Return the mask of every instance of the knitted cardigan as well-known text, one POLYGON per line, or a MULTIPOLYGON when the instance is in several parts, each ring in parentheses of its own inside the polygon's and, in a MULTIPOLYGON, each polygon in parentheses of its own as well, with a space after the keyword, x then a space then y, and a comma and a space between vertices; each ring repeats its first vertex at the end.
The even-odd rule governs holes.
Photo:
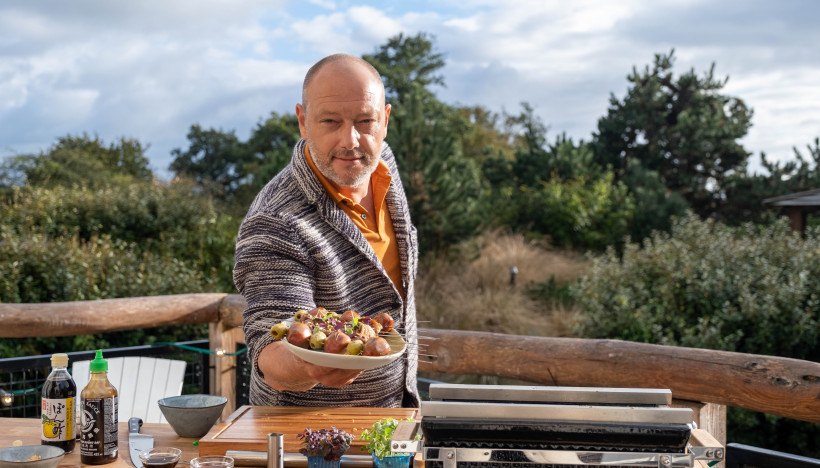
POLYGON ((381 158, 389 168, 392 179, 385 201, 395 231, 406 299, 403 300, 367 241, 345 212, 335 204, 306 162, 304 153, 305 141, 301 140, 295 145, 291 162, 263 188, 254 201, 241 225, 236 244, 234 283, 247 302, 244 318, 244 331, 252 366, 249 403, 257 405, 330 406, 378 406, 383 407, 418 406, 417 380, 418 344, 414 291, 418 251, 416 231, 411 222, 407 202, 393 155, 387 144, 383 144, 381 158), (310 309, 320 305, 332 311, 356 310, 365 317, 386 311, 394 318, 397 330, 404 336, 408 344, 405 356, 384 367, 365 371, 352 383, 339 389, 319 385, 306 392, 276 391, 265 383, 258 368, 259 352, 272 341, 270 326, 293 316, 297 309, 310 309))

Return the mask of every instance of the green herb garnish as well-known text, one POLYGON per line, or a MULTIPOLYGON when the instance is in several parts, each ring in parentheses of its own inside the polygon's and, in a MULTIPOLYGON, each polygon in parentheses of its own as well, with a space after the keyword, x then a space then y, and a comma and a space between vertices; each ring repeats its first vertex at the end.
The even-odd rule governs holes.
MULTIPOLYGON (((378 458, 382 458, 390 456, 406 455, 410 452, 393 452, 390 447, 392 435, 399 423, 399 421, 393 418, 384 418, 373 423, 372 427, 364 430, 360 436, 361 440, 368 441, 364 448, 378 458)), ((411 422, 415 422, 411 417, 403 421, 411 422)))

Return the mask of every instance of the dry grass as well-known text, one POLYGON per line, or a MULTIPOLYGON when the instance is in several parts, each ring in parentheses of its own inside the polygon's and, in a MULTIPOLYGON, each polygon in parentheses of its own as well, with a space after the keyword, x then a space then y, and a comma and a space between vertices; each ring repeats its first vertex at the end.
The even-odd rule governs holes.
POLYGON ((561 307, 549 308, 543 303, 532 299, 525 293, 527 285, 547 282, 553 277, 558 284, 564 284, 577 278, 586 269, 586 261, 576 254, 554 251, 527 240, 522 236, 492 232, 481 236, 460 248, 458 258, 430 258, 421 266, 416 288, 418 315, 422 327, 486 331, 514 334, 542 336, 568 336, 578 311, 561 307), (510 286, 510 269, 514 265, 519 271, 515 287, 510 286))

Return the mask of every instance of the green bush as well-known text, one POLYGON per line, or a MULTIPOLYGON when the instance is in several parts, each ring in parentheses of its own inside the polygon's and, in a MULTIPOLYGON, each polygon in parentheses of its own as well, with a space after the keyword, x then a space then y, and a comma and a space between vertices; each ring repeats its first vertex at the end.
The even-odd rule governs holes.
POLYGON ((150 252, 173 257, 202 272, 217 290, 233 292, 231 273, 233 258, 234 238, 238 225, 235 219, 218 212, 209 198, 196 194, 191 186, 177 183, 169 184, 151 182, 147 183, 125 183, 96 188, 58 186, 53 188, 35 187, 14 188, 8 202, 0 204, 0 224, 22 236, 37 232, 49 238, 67 237, 86 242, 97 236, 106 235, 115 240, 127 242, 138 252, 150 252))
MULTIPOLYGON (((188 184, 126 181, 93 188, 60 186, 50 187, 15 187, 0 203, 0 302, 35 303, 219 291, 232 292, 231 272, 236 221, 231 217, 218 213, 210 199, 197 193, 188 184)), ((114 346, 128 346, 163 341, 190 340, 207 336, 207 326, 166 326, 158 329, 125 331, 94 336, 54 338, 0 340, 0 356, 13 356, 114 346)))
POLYGON ((606 173, 603 177, 593 178, 581 177, 566 181, 554 179, 542 183, 537 187, 521 187, 519 192, 513 194, 515 219, 510 225, 525 227, 533 231, 549 236, 551 242, 554 246, 591 249, 602 249, 620 242, 628 232, 630 220, 634 211, 634 206, 627 189, 622 183, 614 183, 612 173, 606 173))
MULTIPOLYGON (((16 232, 2 225, 0 234, 0 302, 15 303, 32 303, 86 300, 212 291, 215 285, 194 267, 169 255, 160 255, 148 252, 143 253, 132 243, 113 240, 109 236, 96 237, 84 243, 77 238, 60 237, 50 238, 35 232, 16 232)), ((207 328, 203 326, 174 326, 151 330, 136 330, 99 335, 55 338, 0 339, 0 357, 5 357, 93 349, 97 347, 127 346, 180 339, 189 340, 207 336, 207 328)))
MULTIPOLYGON (((613 250, 594 260, 590 270, 572 292, 584 313, 577 330, 583 337, 606 338, 787 357, 816 361, 820 359, 820 242, 820 229, 811 229, 804 238, 790 231, 784 219, 769 226, 745 226, 732 228, 690 215, 675 221, 671 233, 654 233, 642 249, 635 243, 626 244, 621 259, 613 250)), ((799 450, 816 455, 809 442, 819 436, 818 427, 771 416, 758 415, 732 408, 729 420, 729 439, 792 452, 799 450)))
POLYGON ((818 230, 810 231, 805 240, 791 232, 784 221, 768 226, 745 226, 737 229, 689 216, 676 221, 671 234, 655 233, 642 249, 636 244, 626 245, 621 259, 613 251, 595 260, 589 274, 581 280, 575 294, 587 317, 580 325, 583 336, 619 338, 636 341, 782 356, 811 360, 820 358, 818 317, 820 313, 820 255, 818 230))

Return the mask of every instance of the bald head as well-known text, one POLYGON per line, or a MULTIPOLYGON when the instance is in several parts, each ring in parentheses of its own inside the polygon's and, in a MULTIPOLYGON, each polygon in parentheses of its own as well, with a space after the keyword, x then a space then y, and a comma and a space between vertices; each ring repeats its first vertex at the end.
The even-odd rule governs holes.
POLYGON ((350 67, 359 67, 363 69, 373 77, 374 81, 378 82, 381 88, 382 96, 384 96, 384 89, 380 74, 370 63, 358 57, 347 54, 333 54, 320 60, 311 67, 306 74, 303 82, 302 93, 302 106, 307 110, 309 98, 309 87, 312 82, 321 71, 334 68, 343 69, 350 67))
POLYGON ((339 54, 326 57, 309 69, 303 85, 303 102, 295 107, 301 137, 306 141, 310 156, 319 172, 333 184, 351 190, 349 195, 356 201, 368 193, 370 177, 378 165, 388 126, 391 106, 385 103, 384 87, 378 72, 366 61, 350 55, 339 54))

